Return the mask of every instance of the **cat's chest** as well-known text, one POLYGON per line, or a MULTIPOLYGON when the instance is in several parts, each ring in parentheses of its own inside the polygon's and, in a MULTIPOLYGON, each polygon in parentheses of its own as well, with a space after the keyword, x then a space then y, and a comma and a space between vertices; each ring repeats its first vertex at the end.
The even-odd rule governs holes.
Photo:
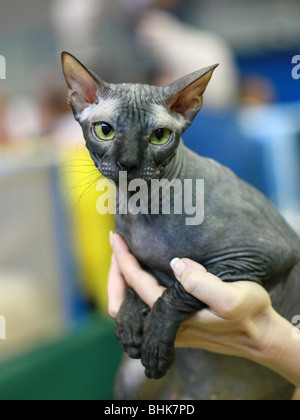
POLYGON ((183 257, 191 254, 193 248, 191 240, 187 245, 185 238, 189 233, 180 217, 173 218, 168 215, 143 215, 139 214, 134 216, 130 215, 122 216, 116 216, 116 230, 123 236, 131 250, 138 259, 142 263, 147 267, 155 267, 156 269, 170 271, 169 264, 171 260, 176 257, 183 257))

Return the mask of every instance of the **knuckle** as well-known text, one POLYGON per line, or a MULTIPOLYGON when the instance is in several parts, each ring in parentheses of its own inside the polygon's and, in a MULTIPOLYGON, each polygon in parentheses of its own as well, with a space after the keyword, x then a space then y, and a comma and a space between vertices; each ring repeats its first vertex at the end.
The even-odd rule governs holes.
POLYGON ((229 294, 225 297, 221 304, 222 308, 222 312, 228 316, 233 315, 239 311, 242 304, 243 298, 235 289, 232 289, 229 294))
POLYGON ((198 273, 194 270, 191 270, 184 276, 182 280, 182 284, 186 291, 192 295, 194 295, 197 291, 199 284, 199 277, 198 273))
POLYGON ((115 319, 117 317, 118 313, 117 309, 114 307, 109 307, 108 309, 108 313, 111 318, 115 319))

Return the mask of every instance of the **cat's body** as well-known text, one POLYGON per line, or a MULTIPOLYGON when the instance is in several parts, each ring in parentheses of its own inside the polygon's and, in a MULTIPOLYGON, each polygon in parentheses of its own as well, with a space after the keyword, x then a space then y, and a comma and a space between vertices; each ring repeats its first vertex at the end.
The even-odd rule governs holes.
MULTIPOLYGON (((169 263, 173 257, 187 257, 201 263, 212 273, 227 281, 249 280, 263 284, 270 293, 275 309, 288 319, 300 313, 300 241, 265 197, 252 187, 240 180, 228 169, 209 159, 203 159, 182 145, 181 134, 190 125, 202 104, 202 96, 215 68, 211 67, 183 78, 164 88, 135 85, 108 85, 89 72, 69 54, 63 54, 64 71, 69 88, 69 100, 76 118, 82 126, 88 149, 99 171, 117 183, 119 171, 127 171, 129 180, 140 178, 149 183, 153 178, 178 179, 184 186, 184 180, 204 179, 204 219, 202 224, 190 225, 186 223, 186 214, 128 214, 116 216, 116 229, 123 237, 143 268, 152 273, 167 289, 151 311, 130 288, 117 318, 116 331, 122 346, 130 356, 141 359, 148 377, 162 379, 150 382, 144 375, 140 361, 125 360, 118 379, 117 397, 126 398, 267 399, 289 399, 295 387, 268 370, 245 360, 212 354, 200 350, 178 349, 174 365, 174 340, 180 323, 193 313, 202 308, 203 304, 186 292, 173 276, 169 263)), ((177 199, 173 194, 171 202, 177 199)))
MULTIPOLYGON (((129 222, 130 217, 117 216, 116 221, 117 228, 141 263, 165 286, 170 287, 175 281, 168 261, 177 256, 190 258, 202 264, 211 272, 227 280, 246 280, 261 281, 270 293, 274 308, 290 321, 300 310, 300 267, 299 260, 300 244, 298 238, 284 222, 270 203, 256 190, 236 177, 231 171, 210 159, 203 159, 184 147, 182 176, 188 179, 195 176, 205 180, 205 215, 203 223, 199 226, 184 226, 184 216, 181 226, 178 222, 178 215, 169 221, 167 215, 137 215, 129 222)), ((176 361, 166 376, 156 383, 144 377, 144 369, 140 361, 130 360, 126 355, 119 375, 116 391, 117 397, 123 399, 180 399, 290 399, 295 387, 269 370, 244 359, 214 354, 194 349, 176 349, 176 361), (130 380, 133 376, 137 377, 137 382, 130 380)))
POLYGON ((175 280, 169 262, 175 257, 183 258, 187 257, 204 265, 210 272, 217 271, 219 275, 223 272, 222 276, 223 280, 232 280, 230 269, 239 271, 239 280, 246 280, 259 281, 268 287, 268 281, 274 282, 274 273, 285 273, 299 260, 300 252, 298 238, 294 232, 284 223, 282 218, 267 199, 255 189, 235 176, 228 168, 224 167, 213 160, 201 157, 192 152, 182 144, 179 148, 181 170, 178 174, 177 164, 177 179, 203 179, 205 187, 205 198, 204 202, 205 216, 203 222, 199 225, 186 226, 186 215, 163 215, 144 214, 134 215, 116 215, 116 229, 125 239, 131 250, 144 267, 156 274, 159 281, 168 288, 175 280), (230 266, 230 261, 235 261, 234 268, 230 266))

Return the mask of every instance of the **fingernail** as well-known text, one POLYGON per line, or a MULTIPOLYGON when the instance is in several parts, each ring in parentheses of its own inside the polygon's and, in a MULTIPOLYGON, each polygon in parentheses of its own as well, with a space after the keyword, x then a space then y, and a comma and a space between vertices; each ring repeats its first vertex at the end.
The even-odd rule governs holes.
POLYGON ((109 233, 109 238, 112 249, 114 245, 113 237, 114 233, 115 232, 111 231, 109 233))
POLYGON ((183 272, 186 267, 186 265, 182 260, 178 258, 174 258, 171 262, 170 264, 173 271, 177 278, 181 276, 183 272))

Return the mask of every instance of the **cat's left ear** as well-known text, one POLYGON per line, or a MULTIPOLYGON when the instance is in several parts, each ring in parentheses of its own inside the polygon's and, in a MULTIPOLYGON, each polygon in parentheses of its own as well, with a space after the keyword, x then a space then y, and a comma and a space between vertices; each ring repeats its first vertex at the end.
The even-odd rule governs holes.
POLYGON ((172 112, 175 112, 184 117, 187 126, 191 124, 195 117, 202 107, 203 103, 203 95, 215 69, 220 65, 216 64, 217 65, 210 66, 181 78, 171 84, 164 89, 167 104, 172 112))
POLYGON ((98 104, 101 96, 105 95, 105 91, 109 89, 103 81, 97 78, 82 64, 77 59, 67 52, 62 52, 62 62, 63 72, 69 89, 68 92, 68 101, 72 108, 75 117, 77 117, 88 107, 93 104, 98 104))

